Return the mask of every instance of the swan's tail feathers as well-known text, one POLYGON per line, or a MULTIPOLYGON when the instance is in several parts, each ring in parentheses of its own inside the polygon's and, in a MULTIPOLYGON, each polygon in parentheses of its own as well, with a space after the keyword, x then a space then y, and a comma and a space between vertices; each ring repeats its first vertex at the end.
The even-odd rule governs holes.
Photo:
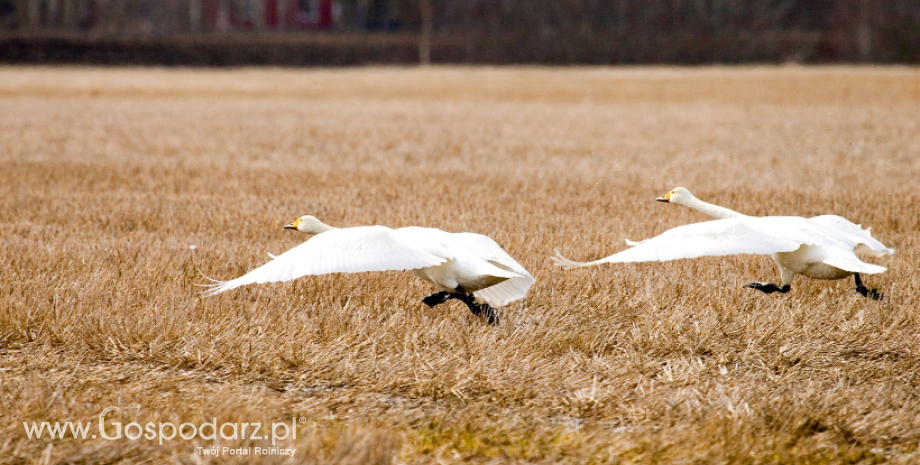
POLYGON ((555 251, 555 256, 550 258, 559 266, 565 269, 571 269, 590 266, 596 265, 602 263, 602 261, 586 262, 579 262, 569 259, 561 254, 558 249, 554 249, 555 251))
POLYGON ((642 243, 648 241, 646 240, 638 241, 634 241, 627 239, 625 239, 625 243, 626 242, 628 246, 633 247, 642 244, 642 243))

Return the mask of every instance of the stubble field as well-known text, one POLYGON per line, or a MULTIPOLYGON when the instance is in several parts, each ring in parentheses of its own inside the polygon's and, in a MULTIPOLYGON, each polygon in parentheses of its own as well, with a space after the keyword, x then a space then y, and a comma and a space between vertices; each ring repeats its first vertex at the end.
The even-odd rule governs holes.
POLYGON ((914 68, 753 68, 674 69, 411 68, 327 70, 217 70, 0 68, 0 463, 391 463, 916 463, 920 458, 920 206, 920 71, 914 68), (306 213, 333 225, 425 226, 490 235, 538 279, 527 298, 504 308, 502 324, 486 326, 457 301, 428 310, 419 300, 433 289, 406 271, 301 278, 293 283, 252 286, 204 299, 196 283, 239 276, 304 239, 281 226, 306 213), (778 274, 768 257, 746 256, 560 270, 549 260, 554 248, 577 260, 597 259, 672 227, 709 219, 698 213, 653 201, 675 186, 686 186, 702 199, 754 215, 841 215, 867 227, 897 254, 873 261, 890 269, 866 279, 886 294, 878 303, 855 294, 852 282, 797 279, 789 295, 765 295, 742 286, 754 280, 775 282, 778 274), (172 440, 29 437, 23 422, 91 422, 95 434, 106 408, 108 435, 120 424, 296 422, 298 435, 274 446, 296 449, 295 457, 204 455, 201 448, 272 446, 259 439, 172 440))

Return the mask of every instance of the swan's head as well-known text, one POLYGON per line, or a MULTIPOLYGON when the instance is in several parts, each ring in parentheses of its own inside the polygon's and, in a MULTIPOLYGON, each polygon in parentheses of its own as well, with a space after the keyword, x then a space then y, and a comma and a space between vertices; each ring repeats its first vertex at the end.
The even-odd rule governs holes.
POLYGON ((656 199, 657 201, 677 204, 680 205, 686 205, 692 200, 696 199, 690 191, 683 187, 676 187, 663 196, 656 199))
POLYGON ((284 229, 296 230, 308 234, 318 234, 333 229, 335 229, 323 223, 313 216, 309 215, 305 215, 284 226, 284 229))

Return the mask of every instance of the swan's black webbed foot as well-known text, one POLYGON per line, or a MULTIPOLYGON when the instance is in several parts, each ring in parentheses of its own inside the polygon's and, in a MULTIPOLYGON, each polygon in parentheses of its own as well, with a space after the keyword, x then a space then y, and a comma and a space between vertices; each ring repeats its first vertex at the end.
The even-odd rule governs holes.
POLYGON ((457 291, 460 293, 452 295, 452 298, 456 298, 465 303, 473 314, 481 318, 485 318, 490 325, 496 325, 499 321, 496 309, 485 303, 476 303, 473 294, 465 292, 461 286, 458 286, 457 291))
POLYGON ((884 293, 879 292, 875 289, 869 289, 864 287, 855 289, 863 296, 873 300, 882 300, 884 293))
POLYGON ((472 305, 468 305, 473 314, 482 318, 486 318, 488 324, 493 325, 498 324, 499 320, 496 309, 485 303, 473 303, 472 305))
POLYGON ((433 307, 437 305, 445 303, 448 300, 452 298, 451 294, 445 291, 441 291, 428 296, 422 299, 424 304, 429 307, 433 307))
POLYGON ((854 273, 854 278, 856 287, 856 291, 863 296, 870 299, 875 300, 880 300, 883 298, 883 294, 875 289, 868 289, 863 283, 859 274, 860 273, 854 273))
POLYGON ((749 284, 744 287, 752 288, 761 291, 767 294, 773 293, 774 292, 787 293, 791 290, 791 286, 788 285, 781 287, 773 283, 754 282, 749 284))

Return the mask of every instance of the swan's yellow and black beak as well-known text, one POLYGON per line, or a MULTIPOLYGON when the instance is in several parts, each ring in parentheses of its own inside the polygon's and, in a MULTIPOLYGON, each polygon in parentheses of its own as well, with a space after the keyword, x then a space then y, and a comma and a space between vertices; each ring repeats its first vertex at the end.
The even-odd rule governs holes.
POLYGON ((298 225, 301 223, 301 219, 298 218, 298 219, 293 222, 293 223, 285 225, 283 229, 286 229, 297 230, 298 225))
POLYGON ((656 201, 663 202, 669 202, 670 197, 673 193, 673 191, 669 192, 665 195, 656 199, 656 201))

